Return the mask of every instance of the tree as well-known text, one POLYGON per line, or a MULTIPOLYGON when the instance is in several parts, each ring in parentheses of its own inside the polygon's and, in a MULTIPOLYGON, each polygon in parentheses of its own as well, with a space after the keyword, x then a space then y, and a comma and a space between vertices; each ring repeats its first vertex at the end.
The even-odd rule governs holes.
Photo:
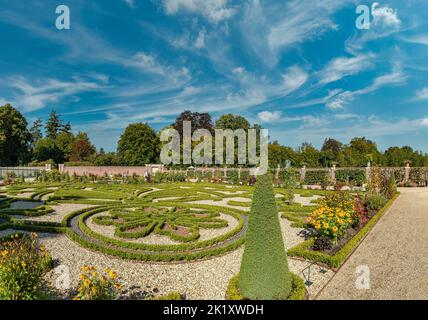
POLYGON ((320 152, 311 144, 306 142, 302 144, 299 150, 301 158, 301 162, 306 164, 309 167, 318 167, 319 165, 320 152))
POLYGON ((268 148, 269 154, 268 152, 269 158, 269 166, 272 168, 277 168, 279 164, 282 168, 284 168, 287 160, 289 160, 293 166, 300 165, 297 160, 297 157, 295 152, 292 148, 283 146, 281 145, 276 141, 275 141, 271 144, 269 144, 268 148))
POLYGON ((3 166, 9 166, 16 165, 20 162, 24 161, 28 155, 29 151, 29 144, 31 140, 31 134, 27 128, 27 122, 23 115, 9 104, 5 104, 7 105, 0 107, 0 164, 3 166))
POLYGON ((99 166, 113 166, 118 165, 118 160, 116 155, 114 152, 110 152, 106 153, 102 147, 99 152, 96 156, 94 161, 94 165, 99 166))
POLYGON ((229 129, 233 130, 242 129, 247 130, 251 127, 249 122, 248 121, 248 120, 241 116, 237 115, 230 114, 226 114, 219 117, 215 124, 216 129, 229 129))
POLYGON ((89 161, 91 157, 95 154, 96 150, 95 148, 90 141, 90 140, 86 132, 79 132, 76 136, 72 145, 71 146, 71 150, 70 161, 80 162, 83 161, 89 161))
POLYGON ((66 124, 62 126, 61 131, 61 132, 69 134, 73 133, 72 132, 72 128, 70 122, 67 122, 66 124))
POLYGON ((245 245, 238 282, 238 286, 242 295, 246 298, 256 300, 263 299, 279 299, 284 300, 288 298, 292 289, 292 280, 289 272, 288 263, 283 240, 272 182, 270 174, 258 176, 254 192, 245 245))
POLYGON ((36 143, 34 151, 34 159, 41 162, 49 160, 53 160, 56 163, 64 163, 65 159, 64 153, 57 144, 56 140, 48 137, 41 139, 36 143))
POLYGON ((214 131, 211 116, 207 113, 201 113, 189 111, 183 111, 178 118, 177 116, 175 123, 171 126, 179 132, 181 140, 183 139, 183 129, 184 125, 183 124, 185 120, 191 122, 191 134, 198 129, 206 129, 212 132, 214 131))
POLYGON ((75 139, 74 135, 71 133, 61 131, 54 140, 56 145, 61 151, 63 153, 63 157, 65 161, 69 160, 70 157, 72 152, 72 147, 74 143, 75 139))
POLYGON ((32 126, 30 130, 31 136, 31 145, 34 150, 35 145, 39 140, 43 138, 42 129, 43 124, 41 119, 39 118, 34 121, 32 126))
POLYGON ((55 139, 63 126, 62 124, 59 116, 55 110, 54 110, 52 111, 51 111, 50 115, 45 127, 47 135, 48 138, 55 139))
POLYGON ((159 161, 160 149, 160 140, 153 129, 146 124, 140 123, 136 123, 128 126, 120 139, 118 145, 118 156, 122 164, 133 166, 142 166, 147 164, 156 163, 159 161))

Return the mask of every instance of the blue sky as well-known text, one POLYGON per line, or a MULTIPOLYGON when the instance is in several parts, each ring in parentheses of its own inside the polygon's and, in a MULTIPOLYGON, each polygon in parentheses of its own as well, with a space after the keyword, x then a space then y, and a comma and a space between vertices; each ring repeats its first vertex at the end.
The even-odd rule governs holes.
POLYGON ((9 102, 22 111, 30 122, 39 117, 46 118, 52 109, 57 110, 65 121, 71 121, 75 130, 86 130, 95 144, 108 150, 115 150, 118 138, 128 124, 134 122, 147 122, 157 129, 172 123, 178 114, 185 110, 208 112, 215 118, 224 113, 240 114, 268 129, 272 140, 278 140, 285 145, 296 146, 305 141, 320 147, 325 137, 333 137, 344 142, 355 136, 365 136, 376 141, 381 149, 394 145, 408 145, 427 152, 428 122, 428 5, 425 0, 398 0, 374 3, 369 1, 333 0, 264 1, 260 0, 104 0, 100 1, 32 0, 20 1, 0 0, 0 105, 9 102), (357 4, 373 5, 370 30, 358 30, 355 25, 357 4), (57 30, 55 8, 61 4, 68 5, 71 11, 71 30, 57 30))

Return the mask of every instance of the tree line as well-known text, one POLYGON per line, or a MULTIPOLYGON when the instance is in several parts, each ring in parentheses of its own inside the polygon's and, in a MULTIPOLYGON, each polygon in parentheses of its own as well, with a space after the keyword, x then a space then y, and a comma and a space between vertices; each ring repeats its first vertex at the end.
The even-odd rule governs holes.
MULTIPOLYGON (((56 111, 52 111, 45 123, 40 119, 35 120, 30 127, 24 116, 15 108, 8 104, 0 108, 0 166, 33 165, 42 165, 49 162, 53 163, 80 164, 102 166, 124 165, 129 166, 140 166, 159 162, 162 145, 159 133, 147 124, 143 123, 133 123, 128 126, 119 139, 116 152, 105 152, 101 147, 98 151, 91 142, 87 133, 80 131, 74 134, 70 122, 64 122, 56 111)), ((375 165, 402 167, 405 162, 409 162, 414 166, 428 166, 428 154, 414 150, 409 146, 399 147, 395 146, 389 148, 383 152, 379 150, 375 142, 364 137, 355 137, 347 145, 333 138, 326 138, 320 150, 307 142, 302 143, 297 149, 281 145, 277 140, 269 144, 269 163, 270 167, 284 166, 288 163, 295 168, 304 165, 311 167, 329 167, 335 164, 341 167, 365 167, 369 161, 375 165)), ((191 129, 192 133, 198 129, 206 129, 213 133, 217 129, 245 130, 263 128, 258 124, 252 124, 246 119, 239 115, 227 114, 221 116, 214 122, 210 114, 186 111, 178 116, 174 122, 166 128, 174 128, 182 135, 183 121, 190 121, 192 125, 191 129)))

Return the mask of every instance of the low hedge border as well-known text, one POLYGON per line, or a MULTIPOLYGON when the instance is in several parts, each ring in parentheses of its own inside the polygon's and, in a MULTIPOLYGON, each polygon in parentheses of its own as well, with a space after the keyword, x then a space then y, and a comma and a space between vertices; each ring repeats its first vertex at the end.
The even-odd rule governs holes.
POLYGON ((189 261, 207 259, 212 257, 216 257, 239 248, 244 242, 244 238, 238 240, 227 246, 195 253, 160 254, 150 254, 134 252, 121 251, 116 248, 104 247, 98 244, 88 241, 77 234, 71 229, 67 228, 66 233, 70 238, 78 243, 82 246, 89 249, 106 254, 126 259, 135 260, 156 262, 189 261))
MULTIPOLYGON (((86 226, 85 221, 90 216, 113 208, 106 207, 92 208, 92 210, 84 209, 79 212, 73 213, 66 217, 65 221, 69 220, 78 215, 83 214, 79 219, 79 228, 83 233, 100 241, 115 246, 130 249, 154 251, 183 251, 195 249, 200 249, 211 246, 231 238, 240 232, 244 226, 244 221, 239 212, 229 208, 213 208, 212 206, 200 205, 180 205, 180 207, 187 207, 200 208, 215 211, 220 211, 231 215, 239 221, 239 225, 229 232, 215 238, 194 243, 171 245, 156 245, 128 242, 127 242, 107 237, 96 232, 86 226)), ((164 206, 165 204, 161 205, 157 204, 156 205, 150 204, 150 206, 164 206)), ((121 208, 132 207, 132 206, 127 205, 121 208)), ((63 226, 69 223, 63 221, 63 226)), ((172 204, 166 204, 166 206, 172 206, 172 204)))
POLYGON ((325 253, 315 251, 311 249, 314 243, 314 237, 288 250, 287 254, 290 256, 299 257, 312 261, 321 263, 334 269, 339 268, 356 249, 361 242, 371 230, 399 195, 398 192, 394 197, 389 200, 382 209, 379 210, 377 214, 373 216, 371 220, 334 255, 330 255, 325 253))
MULTIPOLYGON (((292 291, 290 295, 287 300, 308 300, 308 295, 304 281, 300 277, 295 274, 290 272, 292 280, 292 291)), ((238 287, 238 283, 239 273, 230 279, 226 292, 225 299, 228 300, 246 300, 241 294, 238 287)))

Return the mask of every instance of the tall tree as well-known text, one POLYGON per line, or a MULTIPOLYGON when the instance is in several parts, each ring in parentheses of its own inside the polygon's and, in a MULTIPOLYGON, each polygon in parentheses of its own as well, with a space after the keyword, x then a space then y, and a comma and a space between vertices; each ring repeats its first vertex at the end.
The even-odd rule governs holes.
POLYGON ((79 132, 76 136, 76 137, 71 147, 71 150, 70 161, 77 161, 75 162, 84 161, 89 161, 91 157, 95 154, 96 151, 95 148, 90 141, 90 140, 86 132, 79 132))
POLYGON ((31 136, 31 143, 33 149, 39 140, 43 138, 42 128, 43 126, 42 120, 39 118, 34 121, 32 126, 30 130, 31 136))
POLYGON ((31 134, 27 128, 27 122, 23 115, 9 104, 5 104, 7 105, 0 107, 0 165, 7 166, 16 165, 25 160, 28 155, 29 144, 31 141, 31 134))
POLYGON ((215 126, 218 129, 229 129, 233 130, 242 129, 247 130, 250 128, 250 124, 247 119, 241 116, 237 115, 230 114, 226 114, 219 117, 220 118, 216 121, 215 126))
POLYGON ((118 145, 118 156, 122 164, 133 166, 139 166, 156 163, 159 161, 160 149, 160 140, 156 133, 149 125, 141 123, 136 123, 128 126, 120 139, 118 145))
POLYGON ((51 111, 50 115, 45 127, 48 139, 49 138, 55 139, 63 126, 59 116, 55 110, 54 110, 52 111, 51 111))

